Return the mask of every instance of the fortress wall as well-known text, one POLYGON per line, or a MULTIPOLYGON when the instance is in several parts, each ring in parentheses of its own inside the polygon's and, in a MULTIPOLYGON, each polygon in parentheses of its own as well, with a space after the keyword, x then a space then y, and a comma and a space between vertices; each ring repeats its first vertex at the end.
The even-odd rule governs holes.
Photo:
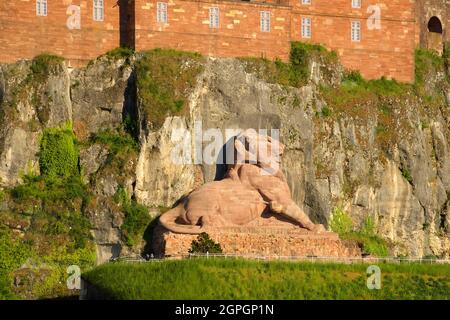
POLYGON ((402 81, 411 82, 414 78, 415 23, 412 21, 402 22, 390 20, 381 20, 380 29, 370 30, 367 24, 367 19, 356 19, 348 17, 333 18, 322 16, 310 16, 312 20, 312 34, 310 39, 301 38, 301 19, 306 16, 302 14, 292 14, 292 40, 323 44, 326 47, 336 51, 345 67, 352 69, 359 69, 364 77, 371 79, 384 76, 402 81), (351 42, 351 21, 361 21, 361 42, 351 42))
POLYGON ((351 9, 351 1, 339 0, 331 6, 324 1, 313 1, 310 6, 302 5, 300 1, 293 1, 293 8, 291 28, 292 40, 323 44, 326 47, 336 51, 345 67, 352 69, 359 69, 364 77, 371 79, 383 76, 407 82, 414 81, 414 50, 416 46, 415 31, 415 10, 414 1, 404 0, 376 2, 368 1, 362 1, 362 9, 351 9), (310 17, 312 21, 312 34, 310 39, 301 38, 301 21, 303 17, 310 17), (378 4, 380 9, 380 29, 373 28, 369 19, 373 11, 368 10, 371 4, 378 4), (351 21, 359 21, 361 25, 361 41, 355 43, 351 39, 351 21))
POLYGON ((168 6, 168 24, 161 24, 157 22, 156 1, 136 0, 136 49, 140 50, 158 47, 195 51, 208 55, 223 57, 248 56, 288 59, 290 44, 290 12, 288 7, 268 4, 257 4, 245 2, 221 1, 169 1, 168 6), (260 32, 260 11, 271 11, 271 25, 270 32, 260 32), (209 7, 219 7, 220 15, 219 29, 209 27, 209 7))
MULTIPOLYGON (((105 20, 101 22, 93 21, 93 0, 48 0, 48 14, 45 18, 36 16, 36 0, 22 0, 18 1, 0 1, 0 62, 12 62, 22 58, 30 58, 42 52, 49 52, 64 56, 74 65, 80 65, 122 44, 133 47, 139 51, 158 47, 197 51, 205 55, 224 57, 249 56, 288 60, 289 56, 290 41, 302 41, 318 43, 337 51, 344 65, 351 69, 359 69, 366 78, 377 78, 384 76, 402 81, 412 81, 414 77, 414 48, 420 42, 418 34, 424 27, 415 23, 415 0, 396 0, 376 2, 381 8, 381 30, 368 30, 367 19, 371 13, 366 11, 373 0, 363 0, 361 9, 351 9, 351 0, 338 0, 331 3, 324 0, 313 0, 311 5, 302 5, 300 0, 269 0, 258 2, 223 0, 168 0, 168 24, 157 23, 156 0, 105 0, 105 20), (68 9, 71 4, 81 9, 81 24, 79 29, 68 29, 67 22, 71 15, 68 9), (308 39, 301 38, 301 19, 304 15, 312 18, 312 38, 308 39), (218 29, 209 28, 209 10, 212 6, 220 8, 220 24, 218 29), (352 42, 350 36, 352 20, 361 21, 362 37, 361 42, 352 42), (262 32, 260 26, 260 11, 269 11, 271 15, 271 32, 262 32)), ((424 3, 442 3, 449 0, 420 0, 424 3)), ((446 6, 434 6, 440 10, 446 6)))
POLYGON ((444 32, 444 36, 448 41, 450 34, 446 30, 449 23, 448 8, 450 8, 450 1, 446 0, 416 0, 417 4, 417 14, 418 32, 420 39, 420 45, 423 47, 427 47, 428 26, 428 22, 431 17, 435 16, 439 18, 443 26, 444 32))
POLYGON ((0 55, 0 62, 13 62, 22 58, 31 58, 41 53, 46 52, 62 55, 74 65, 79 65, 102 54, 111 49, 119 46, 119 8, 116 0, 105 0, 105 6, 104 21, 93 21, 93 1, 87 0, 48 0, 48 16, 36 16, 36 0, 6 1, 1 0, 0 5, 0 55), (69 29, 67 25, 68 20, 73 13, 67 9, 72 5, 78 6, 80 10, 80 29, 69 29))
POLYGON ((177 0, 168 2, 168 23, 163 25, 157 22, 156 7, 157 0, 136 0, 136 49, 141 50, 159 47, 166 47, 200 52, 207 55, 230 57, 237 56, 250 56, 289 59, 289 41, 300 41, 318 43, 337 51, 344 65, 350 69, 359 69, 365 77, 371 79, 383 76, 411 83, 414 78, 415 21, 415 8, 413 0, 400 0, 378 3, 381 10, 381 29, 368 30, 367 20, 372 14, 367 12, 370 2, 365 0, 361 9, 351 9, 351 0, 340 0, 331 5, 326 1, 312 1, 312 5, 302 5, 300 1, 290 1, 289 6, 266 3, 254 3, 231 1, 219 1, 204 0, 192 1, 177 0), (220 29, 209 28, 209 9, 212 5, 220 8, 220 29), (301 37, 301 17, 310 17, 312 21, 312 38, 306 39, 301 37), (260 11, 271 11, 271 29, 269 33, 260 31, 260 11), (362 38, 360 42, 351 42, 351 21, 361 21, 362 31, 362 38))

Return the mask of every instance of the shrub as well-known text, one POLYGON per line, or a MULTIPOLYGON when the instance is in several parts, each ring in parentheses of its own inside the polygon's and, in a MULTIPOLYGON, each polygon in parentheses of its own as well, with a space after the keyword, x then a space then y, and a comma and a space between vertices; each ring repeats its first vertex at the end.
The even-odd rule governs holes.
POLYGON ((352 231, 353 229, 353 223, 349 215, 342 209, 338 207, 336 207, 333 212, 332 217, 330 223, 330 229, 340 235, 346 234, 352 231))
POLYGON ((375 222, 373 218, 369 216, 370 217, 367 217, 365 221, 364 221, 360 232, 364 235, 369 236, 373 236, 376 234, 375 223, 375 222))
POLYGON ((45 129, 40 143, 39 162, 41 174, 46 175, 67 177, 78 173, 78 151, 75 145, 75 136, 69 123, 59 128, 45 129))
POLYGON ((133 55, 134 54, 134 50, 130 48, 126 47, 118 47, 107 52, 106 55, 108 58, 117 59, 123 58, 127 58, 133 55))
POLYGON ((376 235, 376 229, 375 222, 372 217, 368 217, 364 222, 359 230, 355 231, 353 225, 353 223, 349 215, 345 211, 338 207, 333 210, 332 218, 330 222, 330 229, 338 234, 343 239, 354 241, 361 247, 363 253, 376 256, 387 256, 389 253, 388 247, 386 241, 380 237, 376 235))
POLYGON ((47 75, 53 70, 59 66, 61 65, 61 63, 65 60, 62 57, 47 53, 43 53, 33 58, 31 66, 31 70, 35 76, 39 76, 40 75, 42 76, 47 75))
POLYGON ((367 235, 362 232, 351 232, 342 236, 343 239, 350 240, 357 242, 360 246, 364 255, 365 254, 376 256, 387 256, 389 253, 389 251, 385 240, 375 235, 367 235))
POLYGON ((124 188, 119 188, 114 197, 114 200, 119 204, 120 204, 125 215, 123 223, 121 227, 124 239, 127 245, 131 247, 136 245, 143 238, 145 230, 152 220, 147 207, 139 204, 133 199, 129 199, 126 192, 124 188))
POLYGON ((87 188, 82 181, 80 176, 72 176, 65 178, 49 176, 38 176, 28 175, 23 177, 23 183, 13 188, 10 193, 15 200, 24 201, 30 199, 35 199, 50 202, 62 202, 67 204, 71 204, 73 200, 78 198, 82 200, 86 203, 90 200, 90 194, 87 188))
POLYGON ((222 249, 220 244, 215 242, 211 239, 207 233, 203 232, 197 238, 197 239, 192 241, 191 246, 189 253, 193 254, 197 253, 201 253, 205 254, 208 253, 213 254, 222 253, 222 249))
POLYGON ((359 84, 363 84, 365 81, 360 72, 358 71, 352 70, 350 71, 345 73, 343 79, 341 79, 345 82, 346 81, 350 81, 359 84))
POLYGON ((92 143, 98 143, 103 144, 108 146, 110 151, 115 155, 121 152, 129 152, 130 150, 137 151, 139 150, 139 146, 135 139, 129 134, 122 130, 115 132, 109 129, 106 129, 92 135, 90 139, 92 143))
POLYGON ((320 45, 303 43, 301 42, 291 42, 290 59, 291 66, 293 70, 293 78, 291 81, 294 86, 298 86, 298 85, 307 81, 309 76, 309 69, 312 58, 321 59, 326 64, 333 64, 338 61, 337 54, 333 51, 329 51, 324 47, 320 45))
POLYGON ((12 280, 11 277, 11 273, 21 265, 30 254, 30 248, 19 241, 12 240, 11 233, 7 228, 0 226, 0 300, 5 299, 14 298, 14 295, 11 293, 10 288, 12 280))

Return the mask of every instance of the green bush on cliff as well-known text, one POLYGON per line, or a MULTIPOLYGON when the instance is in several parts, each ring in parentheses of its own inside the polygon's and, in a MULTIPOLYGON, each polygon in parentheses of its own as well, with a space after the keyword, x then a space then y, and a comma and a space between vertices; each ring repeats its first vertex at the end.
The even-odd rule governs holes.
POLYGON ((119 130, 118 132, 108 129, 102 130, 97 133, 93 134, 90 138, 91 142, 103 144, 108 146, 110 152, 116 155, 122 152, 137 151, 139 150, 139 146, 136 140, 129 134, 123 130, 119 130))
POLYGON ((332 65, 338 62, 338 58, 336 52, 327 50, 326 48, 320 45, 315 44, 311 44, 299 42, 291 42, 290 57, 290 63, 292 70, 292 75, 291 84, 294 86, 298 86, 303 83, 305 83, 308 79, 310 71, 310 64, 312 59, 322 60, 326 65, 332 65))
POLYGON ((33 58, 31 65, 31 70, 34 76, 43 76, 47 75, 53 70, 59 66, 61 65, 64 60, 64 58, 53 54, 47 53, 43 53, 33 58))
POLYGON ((166 117, 173 115, 183 114, 188 111, 186 107, 186 100, 196 83, 198 74, 203 70, 202 57, 196 53, 178 51, 170 49, 155 49, 150 51, 145 52, 141 59, 136 62, 136 69, 138 96, 138 102, 144 112, 144 115, 151 126, 156 129, 162 126, 166 117))
MULTIPOLYGON (((74 135, 70 124, 66 124, 60 127, 44 130, 40 145, 39 160, 41 175, 30 173, 22 176, 22 183, 13 188, 6 191, 9 201, 8 206, 11 211, 11 215, 26 222, 23 237, 17 240, 19 251, 22 255, 28 252, 27 256, 32 260, 34 267, 17 270, 17 265, 10 272, 18 273, 19 283, 14 289, 19 297, 29 298, 62 296, 72 294, 64 284, 67 277, 66 268, 71 264, 78 265, 86 270, 95 264, 95 250, 93 246, 90 220, 82 213, 90 200, 91 195, 80 174, 78 166, 78 151, 74 135)), ((3 224, 0 218, 0 226, 3 224)))
POLYGON ((423 49, 416 49, 415 54, 415 86, 416 90, 420 91, 424 84, 427 74, 438 71, 443 70, 444 65, 444 61, 443 57, 439 56, 435 51, 423 49))
POLYGON ((149 224, 152 220, 147 207, 139 204, 133 199, 129 199, 126 192, 125 188, 119 188, 114 197, 114 201, 120 205, 125 216, 124 217, 123 224, 121 225, 121 229, 124 239, 128 246, 134 246, 138 244, 142 238, 145 230, 149 224))
POLYGON ((327 64, 332 64, 337 63, 338 59, 336 53, 332 51, 329 51, 324 47, 320 45, 309 44, 300 42, 291 42, 291 47, 290 51, 289 64, 278 59, 274 61, 265 58, 247 57, 238 58, 242 61, 247 72, 256 74, 260 78, 269 83, 274 83, 286 86, 298 87, 307 83, 309 79, 310 65, 312 59, 322 60, 327 64))
POLYGON ((14 270, 21 266, 21 265, 30 254, 30 248, 22 243, 20 240, 13 240, 12 235, 10 230, 0 225, 0 300, 5 299, 14 298, 14 296, 10 289, 12 281, 11 275, 14 270))
POLYGON ((134 54, 134 50, 130 48, 126 47, 118 47, 107 52, 105 55, 109 58, 115 59, 128 58, 134 54))
POLYGON ((329 224, 331 230, 341 235, 349 233, 353 231, 353 223, 351 219, 347 213, 342 209, 340 207, 336 207, 333 211, 332 219, 331 220, 329 224))
POLYGON ((342 239, 354 241, 359 244, 364 254, 367 254, 375 256, 388 256, 389 252, 386 241, 376 234, 376 229, 375 222, 372 217, 367 217, 363 223, 359 230, 355 230, 351 217, 341 207, 337 207, 333 210, 333 214, 329 225, 331 230, 339 235, 342 239))
POLYGON ((75 142, 75 137, 70 124, 66 124, 59 128, 55 128, 45 129, 40 143, 39 162, 41 174, 51 176, 55 176, 66 177, 78 174, 78 151, 75 142))

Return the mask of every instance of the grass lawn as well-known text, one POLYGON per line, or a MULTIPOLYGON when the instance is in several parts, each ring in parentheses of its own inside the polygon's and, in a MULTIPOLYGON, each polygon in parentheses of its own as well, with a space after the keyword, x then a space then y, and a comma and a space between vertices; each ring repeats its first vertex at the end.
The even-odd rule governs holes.
POLYGON ((141 263, 131 263, 121 262, 104 264, 84 274, 83 277, 105 294, 114 299, 280 299, 284 300, 297 299, 450 299, 450 265, 412 264, 377 264, 381 269, 381 290, 369 290, 366 285, 368 264, 348 264, 292 262, 262 262, 245 260, 199 259, 141 263))

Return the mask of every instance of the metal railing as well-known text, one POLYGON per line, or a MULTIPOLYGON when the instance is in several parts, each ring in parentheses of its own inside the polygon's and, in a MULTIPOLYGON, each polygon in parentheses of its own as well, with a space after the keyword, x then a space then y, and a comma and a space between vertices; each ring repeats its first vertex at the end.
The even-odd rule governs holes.
POLYGON ((337 257, 315 256, 292 256, 270 255, 242 254, 197 254, 192 254, 156 257, 152 255, 143 256, 139 255, 128 256, 120 257, 109 261, 119 261, 136 263, 153 262, 158 262, 170 260, 191 259, 199 258, 214 259, 244 259, 260 261, 288 261, 292 262, 343 263, 351 264, 352 263, 372 263, 370 264, 379 263, 408 263, 431 264, 450 264, 450 259, 417 258, 391 257, 337 257))

